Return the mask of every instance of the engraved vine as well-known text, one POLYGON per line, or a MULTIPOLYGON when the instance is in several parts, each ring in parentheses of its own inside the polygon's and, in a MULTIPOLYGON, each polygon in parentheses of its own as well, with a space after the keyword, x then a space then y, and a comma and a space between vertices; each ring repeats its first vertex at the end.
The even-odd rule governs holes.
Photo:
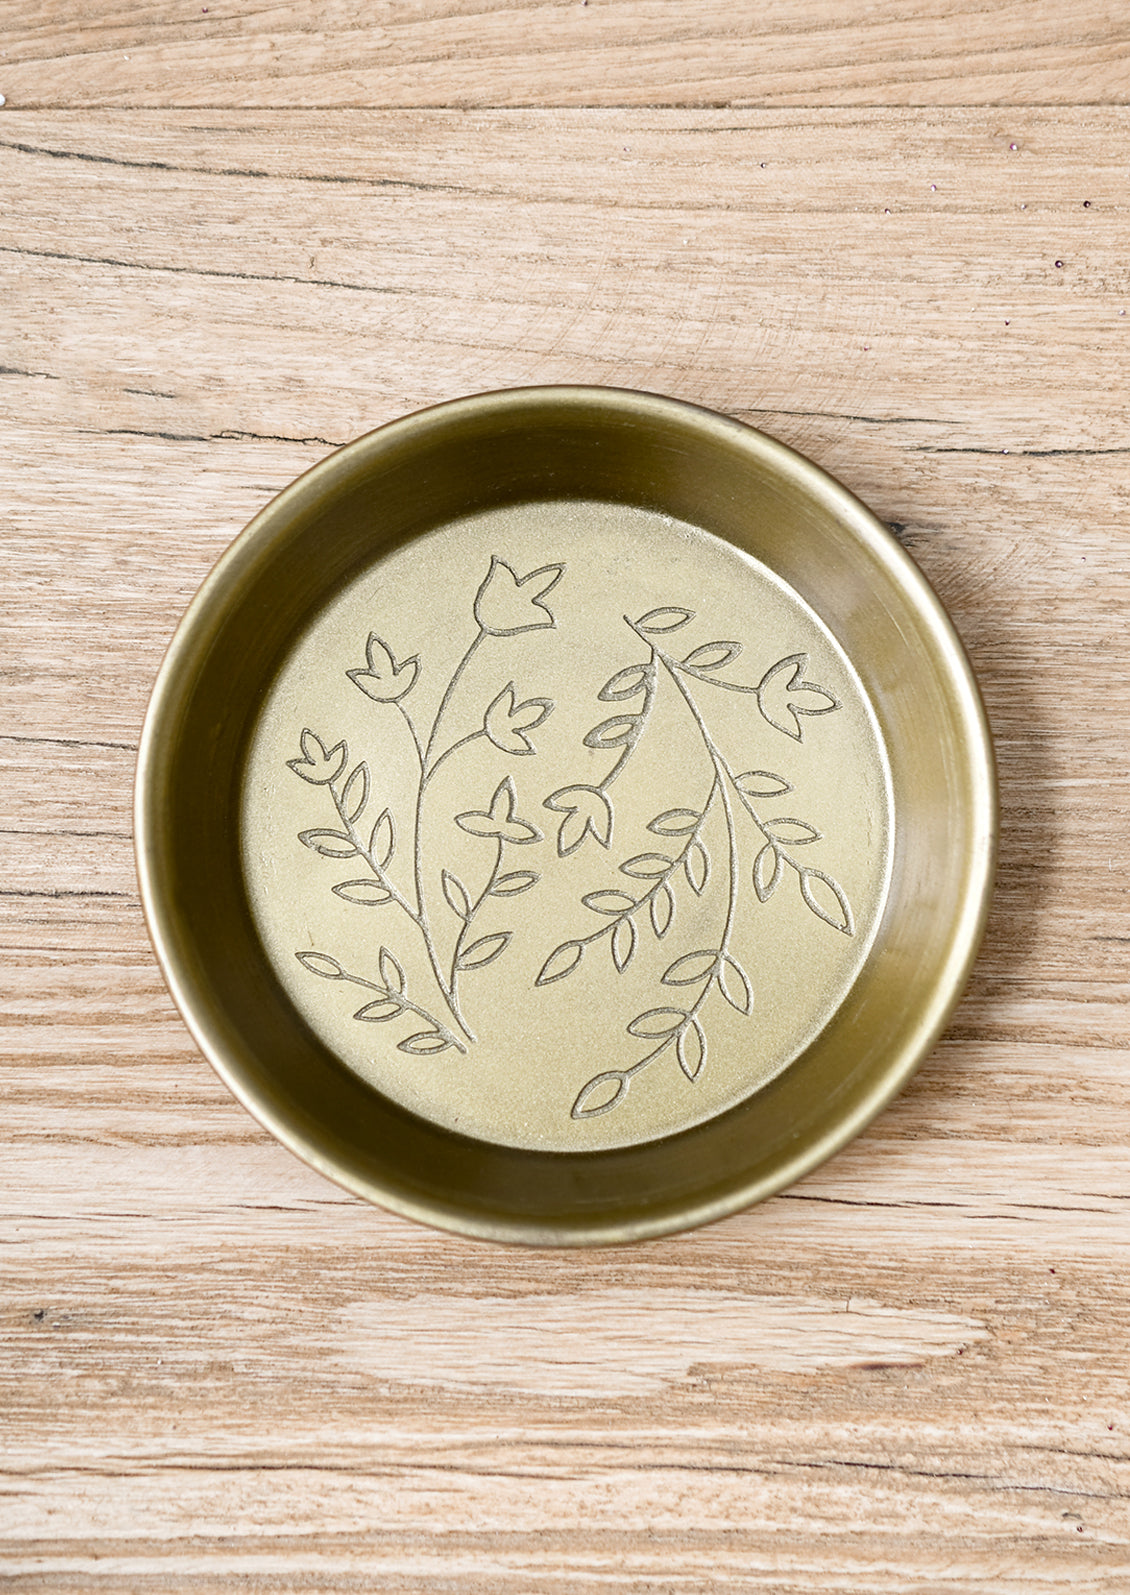
POLYGON ((645 890, 606 889, 585 894, 582 904, 607 922, 552 949, 534 983, 543 987, 575 974, 590 948, 606 938, 616 973, 625 973, 639 947, 641 922, 661 941, 676 920, 680 883, 701 899, 716 870, 702 835, 713 812, 721 813, 726 841, 720 927, 714 945, 687 950, 668 964, 659 981, 669 989, 698 988, 692 1000, 650 1007, 627 1024, 628 1035, 655 1044, 628 1067, 603 1070, 584 1084, 570 1111, 577 1120, 610 1112, 626 1098, 632 1079, 672 1048, 682 1073, 693 1083, 700 1077, 708 1054, 707 1032, 700 1016, 713 991, 744 1017, 753 1013, 754 994, 749 975, 731 949, 738 911, 741 867, 737 820, 744 814, 761 840, 750 872, 755 893, 761 904, 773 897, 789 868, 796 874, 803 903, 821 920, 849 937, 855 933, 852 911, 842 887, 826 872, 796 861, 790 849, 817 843, 823 836, 810 822, 789 816, 763 818, 753 801, 783 798, 795 789, 783 775, 759 769, 736 773, 712 734, 691 685, 698 683, 753 696, 764 721, 795 741, 803 741, 802 717, 825 715, 841 707, 833 692, 807 679, 808 656, 800 652, 777 661, 753 687, 720 675, 743 653, 740 642, 719 639, 696 647, 677 661, 662 641, 694 620, 694 611, 671 605, 624 622, 648 649, 647 659, 620 668, 597 693, 600 702, 639 703, 594 726, 583 739, 588 749, 616 751, 613 764, 600 784, 576 784, 555 790, 543 801, 546 808, 563 816, 556 837, 559 857, 570 857, 590 838, 606 849, 611 847, 616 813, 608 790, 623 771, 644 734, 662 678, 676 689, 705 753, 709 785, 700 806, 667 809, 653 816, 646 829, 677 847, 637 854, 619 864, 619 872, 645 890))
POLYGON ((505 775, 484 807, 456 813, 454 823, 468 835, 494 842, 493 859, 480 890, 473 890, 449 867, 439 872, 444 905, 457 922, 449 955, 439 928, 422 846, 428 792, 440 767, 468 746, 484 739, 503 753, 521 758, 537 752, 530 736, 556 707, 549 697, 520 699, 513 679, 491 698, 472 729, 446 743, 452 707, 469 665, 488 639, 506 639, 534 630, 555 628, 556 620, 545 600, 565 572, 563 563, 547 564, 520 576, 506 561, 494 556, 472 602, 476 632, 448 681, 426 733, 405 702, 422 673, 417 655, 401 660, 375 631, 368 636, 365 666, 349 670, 347 676, 371 701, 395 709, 406 727, 417 772, 408 866, 398 866, 399 827, 386 804, 370 822, 374 780, 365 760, 352 767, 345 739, 330 745, 308 727, 300 733, 300 757, 288 760, 288 767, 307 783, 325 788, 334 806, 337 825, 300 831, 298 841, 320 855, 339 862, 359 860, 367 873, 335 884, 331 890, 345 901, 362 908, 394 907, 416 927, 447 1017, 409 998, 404 967, 387 946, 379 947, 378 980, 348 972, 336 958, 318 949, 295 954, 306 971, 327 979, 342 980, 374 993, 352 1016, 359 1021, 381 1023, 412 1015, 426 1026, 397 1042, 400 1052, 431 1057, 453 1049, 465 1055, 475 1036, 461 1007, 460 976, 493 963, 506 952, 514 933, 506 928, 475 936, 472 929, 490 899, 509 899, 531 889, 541 877, 537 870, 503 870, 506 848, 542 842, 543 832, 517 812, 518 799, 513 777, 505 775))

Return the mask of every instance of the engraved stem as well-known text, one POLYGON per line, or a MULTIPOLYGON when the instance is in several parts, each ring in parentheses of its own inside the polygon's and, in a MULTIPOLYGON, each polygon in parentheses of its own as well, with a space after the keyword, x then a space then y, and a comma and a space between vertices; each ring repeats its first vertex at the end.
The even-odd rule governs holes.
POLYGON ((403 718, 411 736, 416 753, 418 762, 422 772, 424 763, 424 753, 420 738, 413 721, 404 705, 402 699, 395 700, 395 706, 403 718))
MULTIPOLYGON (((739 860, 733 809, 726 787, 728 781, 736 787, 735 779, 724 757, 714 741, 695 701, 681 678, 677 665, 664 651, 650 643, 653 657, 661 662, 683 699, 694 721, 715 771, 715 780, 720 789, 725 814, 728 842, 729 889, 727 915, 720 950, 720 958, 727 954, 736 914, 738 894, 739 860)), ((642 640, 646 640, 633 623, 625 616, 625 621, 642 640)))
MULTIPOLYGON (((761 819, 748 797, 741 789, 729 764, 709 735, 701 714, 683 681, 679 665, 660 650, 653 648, 653 652, 662 663, 690 709, 717 771, 734 790, 747 813, 766 841, 771 841, 783 860, 799 874, 804 869, 784 849, 781 844, 771 833, 766 822, 761 819)), ((737 856, 731 849, 731 865, 733 871, 737 856)), ((732 684, 711 681, 713 685, 727 686, 732 684)), ((728 799, 727 812, 732 815, 728 799)), ((742 688, 733 690, 754 690, 742 688)))
POLYGON ((644 680, 645 701, 640 709, 636 728, 621 751, 611 769, 599 785, 598 790, 607 791, 618 777, 632 756, 643 734, 655 698, 655 671, 656 649, 652 646, 644 680))
POLYGON ((396 887, 363 841, 354 824, 345 811, 341 795, 335 782, 329 787, 339 819, 359 855, 369 867, 382 888, 386 890, 397 904, 419 928, 423 928, 418 914, 396 887))
POLYGON ((716 799, 722 792, 722 783, 716 770, 711 787, 694 830, 690 833, 682 850, 675 858, 667 871, 656 878, 653 886, 628 908, 609 918, 608 922, 586 937, 577 938, 578 945, 587 946, 614 932, 619 924, 645 907, 649 906, 651 902, 685 863, 691 849, 698 840, 716 799))
POLYGON ((451 745, 441 754, 434 761, 428 768, 422 779, 422 784, 426 785, 434 776, 445 760, 462 748, 475 741, 486 736, 486 730, 481 728, 468 734, 451 745))
POLYGON ((487 634, 480 628, 457 665, 445 689, 432 724, 427 743, 421 750, 418 736, 410 723, 420 756, 420 776, 417 785, 413 831, 413 864, 415 893, 417 902, 416 921, 420 929, 433 973, 450 1011, 468 1040, 475 1040, 460 1011, 453 983, 445 977, 431 930, 425 892, 422 847, 424 796, 427 785, 436 768, 454 748, 450 748, 433 761, 432 754, 442 722, 447 712, 459 682, 479 646, 487 634))
POLYGON ((753 807, 748 797, 738 786, 731 770, 727 769, 730 781, 745 810, 766 841, 771 843, 778 856, 800 875, 804 869, 785 849, 781 842, 773 836, 766 822, 764 822, 753 807))
POLYGON ((727 780, 736 786, 732 772, 709 732, 695 702, 679 677, 673 661, 657 649, 657 654, 683 697, 694 719, 714 768, 721 795, 726 820, 728 843, 729 890, 727 915, 719 954, 724 957, 728 950, 737 908, 739 860, 733 810, 727 787, 727 780))
POLYGON ((422 759, 422 779, 426 782, 433 768, 431 756, 443 720, 449 708, 456 689, 464 673, 478 648, 488 634, 480 628, 455 669, 448 683, 436 713, 422 759))
POLYGON ((449 1043, 466 1056, 468 1049, 453 1032, 434 1016, 401 993, 357 975, 343 971, 340 977, 348 982, 373 991, 380 995, 398 1003, 404 1009, 413 1013, 430 1025, 449 1043))
MULTIPOLYGON (((329 788, 340 821, 356 850, 383 889, 389 892, 391 898, 404 912, 421 933, 433 972, 446 1002, 457 1022, 470 1041, 475 1039, 464 1022, 453 999, 453 994, 444 977, 420 895, 420 871, 417 861, 414 865, 418 907, 414 908, 395 885, 362 839, 354 823, 348 816, 336 783, 332 783, 329 788)), ((416 861, 419 856, 418 836, 415 845, 416 861)), ((419 789, 417 803, 417 823, 419 812, 419 789)), ((419 1010, 424 1018, 431 1017, 419 1010)))
POLYGON ((723 756, 713 740, 697 706, 677 674, 675 664, 662 650, 653 648, 653 654, 664 666, 684 700, 694 720, 714 769, 715 777, 708 808, 716 792, 720 795, 725 817, 728 845, 728 882, 727 911, 719 946, 717 963, 707 976, 703 987, 682 1025, 663 1040, 657 1049, 624 1072, 625 1080, 629 1079, 676 1042, 697 1017, 708 996, 716 974, 727 957, 736 918, 739 888, 739 857, 733 809, 727 789, 727 776, 732 783, 733 777, 723 756))
MULTIPOLYGON (((714 744, 709 742, 716 767, 721 771, 736 794, 749 817, 767 842, 771 842, 778 855, 799 875, 805 870, 783 847, 757 812, 747 794, 742 791, 731 767, 714 744)), ((691 709, 701 730, 705 733, 702 720, 681 677, 682 673, 677 663, 664 655, 660 654, 663 663, 691 709)), ((730 687, 734 690, 751 691, 755 689, 741 688, 729 683, 711 680, 712 685, 730 687)))
MULTIPOLYGON (((498 836, 495 862, 484 888, 472 904, 469 912, 459 931, 452 957, 450 987, 453 1002, 457 1002, 457 992, 459 961, 467 934, 473 921, 497 882, 501 868, 505 843, 505 838, 498 836)), ((468 1031, 469 1040, 477 1039, 468 1031)))
MULTIPOLYGON (((588 1117, 611 1110, 623 1100, 632 1078, 681 1041, 687 1030, 694 1025, 727 958, 737 912, 739 889, 739 859, 734 813, 726 783, 736 785, 732 772, 712 737, 694 700, 678 674, 675 662, 651 642, 651 659, 661 662, 683 699, 694 721, 714 771, 713 784, 699 821, 680 858, 672 867, 671 874, 696 840, 716 795, 721 797, 725 818, 728 846, 728 877, 727 910, 716 961, 705 976, 702 988, 682 1022, 659 1042, 656 1048, 628 1068, 608 1071, 589 1082, 581 1091, 572 1109, 572 1117, 588 1117), (600 1079, 619 1083, 615 1095, 600 1109, 578 1112, 579 1106, 600 1079)), ((593 940, 612 929, 619 920, 636 911, 637 905, 612 922, 610 926, 586 940, 593 940)), ((625 622, 645 642, 649 641, 626 615, 625 622)), ((665 875, 653 890, 666 883, 665 875)))

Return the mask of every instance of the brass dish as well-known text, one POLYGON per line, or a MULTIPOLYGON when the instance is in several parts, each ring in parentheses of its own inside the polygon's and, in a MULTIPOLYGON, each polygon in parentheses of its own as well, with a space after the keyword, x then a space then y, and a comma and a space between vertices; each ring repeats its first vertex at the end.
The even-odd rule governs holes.
POLYGON ((600 388, 541 388, 480 395, 409 416, 337 451, 269 503, 214 569, 175 636, 154 690, 138 760, 136 835, 142 901, 168 985, 200 1047, 236 1095, 287 1147, 348 1189, 400 1213, 473 1236, 538 1244, 616 1243, 708 1222, 782 1189, 853 1138, 905 1083, 936 1040, 963 987, 984 927, 993 869, 997 804, 990 737, 970 666, 944 611, 916 566, 864 506, 816 466, 745 425, 664 397, 600 388))

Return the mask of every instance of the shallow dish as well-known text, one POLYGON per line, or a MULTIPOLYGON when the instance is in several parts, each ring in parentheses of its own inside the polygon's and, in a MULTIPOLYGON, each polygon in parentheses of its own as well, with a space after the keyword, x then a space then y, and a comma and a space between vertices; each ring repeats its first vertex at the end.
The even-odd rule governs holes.
POLYGON ((962 990, 983 929, 993 869, 996 804, 990 736, 967 658, 934 592, 882 524, 818 467, 745 425, 668 398, 601 388, 541 388, 481 395, 413 415, 342 448, 278 495, 234 543, 192 603, 159 674, 143 735, 137 785, 137 851, 143 903, 167 982, 199 1045, 236 1095, 285 1145, 348 1189, 403 1214, 474 1236, 539 1244, 620 1243, 715 1219, 783 1188, 854 1137, 905 1082, 934 1043, 962 990))

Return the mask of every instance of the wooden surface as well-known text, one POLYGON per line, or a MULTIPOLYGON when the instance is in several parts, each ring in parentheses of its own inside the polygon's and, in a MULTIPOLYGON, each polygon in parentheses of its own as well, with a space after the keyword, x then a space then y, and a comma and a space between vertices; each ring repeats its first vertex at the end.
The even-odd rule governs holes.
POLYGON ((813 0, 760 6, 755 24, 712 1, 480 7, 419 0, 358 24, 357 8, 214 5, 169 21, 157 7, 7 10, 0 64, 0 405, 3 415, 0 898, 4 1030, 0 1135, 0 1583, 14 1591, 651 1592, 872 1595, 1123 1594, 1130 1586, 1130 1025, 1128 1021, 1130 260, 1126 30, 1115 5, 919 3, 845 8, 813 0), (149 686, 176 619, 213 560, 266 498, 336 444, 415 407, 480 388, 543 381, 596 381, 664 390, 750 419, 838 474, 892 524, 949 604, 983 684, 999 750, 1004 824, 1000 882, 983 957, 947 1036, 901 1099, 848 1151, 773 1202, 705 1231, 637 1248, 588 1254, 505 1251, 440 1236, 363 1206, 307 1170, 260 1132, 199 1058, 165 994, 139 915, 129 842, 132 763, 149 686))
POLYGON ((1002 6, 975 0, 762 0, 404 0, 362 6, 346 0, 324 0, 318 7, 247 0, 177 6, 92 0, 68 8, 52 0, 35 11, 10 1, 0 9, 0 52, 9 102, 25 107, 255 107, 631 105, 1101 104, 1130 101, 1130 19, 1119 0, 1013 0, 1002 6))

